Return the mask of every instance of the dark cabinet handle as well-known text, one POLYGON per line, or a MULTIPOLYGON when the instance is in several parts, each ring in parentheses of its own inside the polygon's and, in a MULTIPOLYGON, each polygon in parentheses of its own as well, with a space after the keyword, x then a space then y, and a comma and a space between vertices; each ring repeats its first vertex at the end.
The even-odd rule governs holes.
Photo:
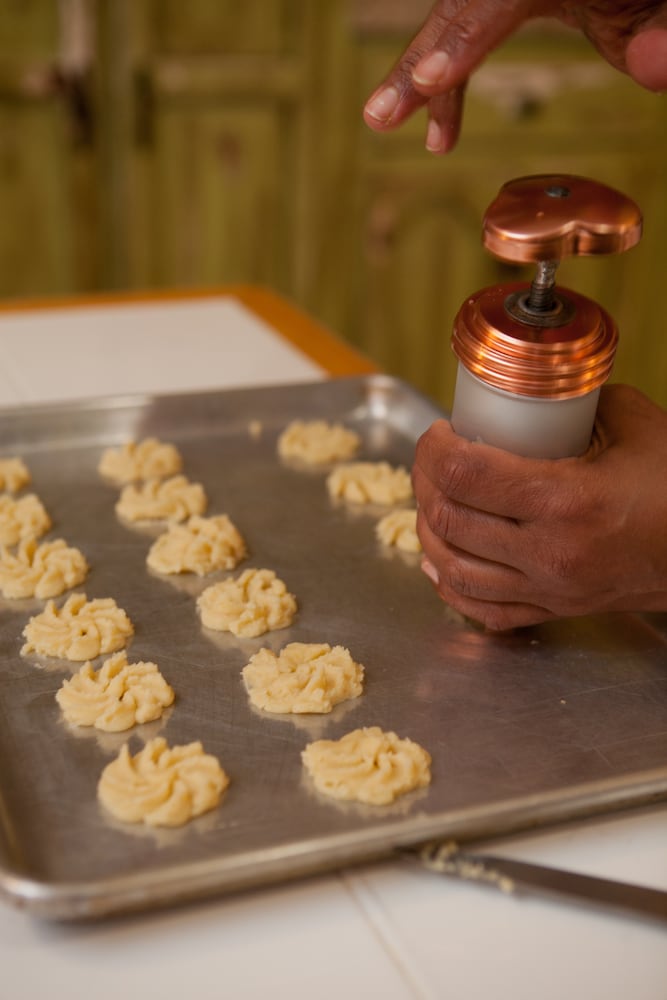
POLYGON ((72 141, 74 147, 90 147, 94 144, 95 136, 95 114, 94 103, 91 96, 91 86, 88 74, 73 72, 66 72, 61 69, 55 69, 53 77, 54 91, 62 98, 67 112, 72 141))

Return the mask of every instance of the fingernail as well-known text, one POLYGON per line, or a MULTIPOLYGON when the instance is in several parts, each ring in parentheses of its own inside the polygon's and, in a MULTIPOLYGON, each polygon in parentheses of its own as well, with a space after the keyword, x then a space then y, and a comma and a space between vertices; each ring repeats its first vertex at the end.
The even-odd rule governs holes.
POLYGON ((424 557, 421 563, 421 569, 437 587, 439 583, 439 575, 437 570, 428 558, 424 557))
POLYGON ((441 151, 443 147, 443 133, 441 127, 437 121, 431 119, 428 123, 426 139, 426 149, 436 153, 441 151))
POLYGON ((429 53, 419 61, 413 71, 412 76, 415 83, 428 86, 433 86, 442 82, 450 62, 450 58, 446 52, 436 50, 429 53))
POLYGON ((388 122, 394 113, 399 102, 399 92, 395 87, 391 86, 380 91, 372 97, 365 106, 365 110, 368 115, 380 122, 388 122))

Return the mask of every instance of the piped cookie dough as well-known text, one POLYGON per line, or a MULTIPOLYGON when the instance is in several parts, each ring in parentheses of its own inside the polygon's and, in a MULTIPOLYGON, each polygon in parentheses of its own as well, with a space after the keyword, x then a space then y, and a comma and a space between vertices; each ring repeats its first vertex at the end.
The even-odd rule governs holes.
POLYGON ((115 508, 119 517, 130 522, 153 520, 163 520, 175 522, 182 522, 194 515, 201 515, 206 511, 207 500, 203 485, 191 482, 184 475, 178 475, 165 480, 153 479, 140 485, 130 484, 124 487, 115 508))
POLYGON ((148 553, 147 563, 150 568, 161 574, 194 573, 202 577, 217 570, 233 570, 247 554, 245 542, 238 530, 226 514, 206 518, 196 515, 191 517, 185 525, 173 525, 155 541, 148 553))
POLYGON ((275 572, 265 569, 247 569, 238 578, 225 580, 208 587, 198 598, 197 603, 203 625, 212 629, 230 632, 240 637, 256 637, 268 631, 285 628, 291 624, 297 609, 296 599, 287 589, 285 583, 276 576, 275 572))
POLYGON ((271 650, 264 648, 254 655, 243 669, 242 676, 251 701, 256 707, 271 713, 328 713, 340 702, 361 696, 363 688, 364 667, 353 660, 348 650, 341 646, 332 647, 327 644, 310 644, 295 642, 285 646, 277 656, 271 650))
POLYGON ((38 497, 34 494, 28 494, 16 499, 5 493, 0 496, 0 546, 12 546, 28 538, 39 538, 51 528, 51 519, 38 497))
POLYGON ((112 598, 93 599, 89 601, 84 593, 74 593, 59 609, 52 600, 48 602, 43 612, 30 618, 22 633, 26 641, 21 650, 22 656, 34 652, 43 655, 77 661, 84 661, 93 659, 101 654, 111 653, 124 647, 135 631, 132 623, 124 610, 120 608, 112 598))
POLYGON ((200 741, 170 748, 164 738, 156 737, 133 757, 125 744, 118 757, 104 768, 99 781, 97 791, 100 802, 116 818, 127 823, 144 823, 150 826, 179 826, 217 806, 230 780, 215 757, 205 753, 200 741))
POLYGON ((395 547, 406 552, 417 553, 422 551, 422 546, 417 534, 417 510, 394 510, 381 519, 376 526, 376 535, 381 544, 387 547, 395 547))
POLYGON ((327 478, 327 488, 332 499, 340 498, 356 504, 370 504, 391 505, 411 498, 413 494, 409 472, 402 466, 394 467, 386 462, 357 462, 338 465, 327 478))
POLYGON ((282 458, 295 459, 310 465, 320 465, 351 458, 359 449, 361 440, 358 434, 340 424, 331 424, 324 420, 318 420, 307 422, 296 420, 288 425, 278 439, 278 453, 282 458))
POLYGON ((180 472, 183 464, 180 452, 173 444, 162 442, 152 436, 139 442, 129 441, 120 447, 106 449, 102 455, 97 469, 101 475, 119 484, 124 484, 139 480, 159 479, 172 476, 180 472))
POLYGON ((174 691, 166 681, 155 663, 147 661, 129 663, 125 651, 120 651, 105 661, 99 670, 95 671, 90 662, 86 662, 74 676, 65 680, 55 697, 67 722, 74 726, 93 727, 106 732, 119 732, 160 718, 164 711, 174 700, 174 691))
POLYGON ((4 548, 0 548, 0 591, 5 598, 14 599, 33 597, 44 599, 58 596, 65 591, 82 583, 86 578, 89 567, 83 554, 76 548, 70 547, 61 539, 39 544, 35 538, 22 541, 15 554, 4 548))
POLYGON ((302 761, 316 788, 323 794, 342 800, 353 800, 374 805, 390 805, 398 796, 427 785, 431 782, 431 757, 425 749, 409 739, 401 739, 393 732, 385 732, 379 726, 354 730, 338 740, 318 740, 306 746, 302 753, 302 761))
POLYGON ((29 484, 31 480, 31 476, 29 471, 23 460, 19 457, 0 458, 0 491, 6 491, 10 493, 15 493, 19 491, 29 484))

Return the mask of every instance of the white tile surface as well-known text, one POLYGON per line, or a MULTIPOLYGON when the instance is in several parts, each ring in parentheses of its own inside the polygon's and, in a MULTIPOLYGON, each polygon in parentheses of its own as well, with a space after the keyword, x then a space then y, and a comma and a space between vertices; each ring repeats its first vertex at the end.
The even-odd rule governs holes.
POLYGON ((323 375, 322 369, 282 338, 235 299, 222 296, 216 299, 114 305, 0 314, 0 406, 21 402, 46 402, 120 393, 155 393, 315 380, 323 375))
POLYGON ((349 894, 343 882, 334 876, 173 911, 79 927, 42 924, 14 911, 0 908, 0 996, 6 1000, 136 1000, 154 997, 164 1000, 257 1000, 292 997, 313 1000, 338 1000, 347 997, 381 997, 385 1000, 411 1000, 416 995, 349 894))
MULTIPOLYGON (((562 901, 554 901, 531 896, 507 895, 490 888, 442 878, 404 864, 402 870, 396 865, 376 866, 354 876, 355 891, 373 923, 382 928, 389 947, 420 975, 422 997, 511 998, 515 1000, 608 1000, 612 998, 639 1000, 664 1000, 667 996, 667 927, 562 901)), ((664 807, 643 813, 608 818, 486 845, 484 850, 545 864, 667 889, 667 811, 664 807)))

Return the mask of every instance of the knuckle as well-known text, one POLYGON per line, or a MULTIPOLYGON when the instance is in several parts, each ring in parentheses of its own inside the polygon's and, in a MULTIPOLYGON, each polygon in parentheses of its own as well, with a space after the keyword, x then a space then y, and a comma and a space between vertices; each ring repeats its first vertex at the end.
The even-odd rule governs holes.
POLYGON ((439 47, 450 55, 467 50, 471 45, 475 39, 476 32, 474 26, 459 18, 449 18, 443 15, 442 17, 441 32, 439 47))
POLYGON ((588 576, 591 559, 591 545, 594 545, 595 533, 592 528, 588 532, 572 531, 565 521, 559 521, 557 530, 552 530, 547 537, 542 539, 539 548, 539 562, 543 576, 548 585, 552 583, 562 591, 572 587, 580 580, 588 576))
POLYGON ((477 42, 485 27, 484 21, 476 14, 470 14, 470 0, 441 0, 433 9, 430 16, 429 25, 429 31, 437 35, 439 48, 451 54, 467 50, 477 42))
POLYGON ((443 540, 447 539, 449 535, 450 523, 450 505, 444 496, 440 495, 436 499, 433 504, 430 513, 431 526, 434 533, 443 540))
POLYGON ((567 585, 577 577, 581 562, 576 553, 572 551, 561 542, 557 540, 546 548, 544 561, 547 577, 551 579, 556 583, 567 585))
POLYGON ((450 558, 441 573, 441 581, 451 590, 463 597, 471 596, 471 589, 465 571, 458 561, 450 558))
POLYGON ((577 486, 569 482, 568 488, 558 491, 551 502, 551 515, 553 519, 567 525, 576 524, 595 515, 602 498, 598 496, 596 491, 591 489, 590 485, 585 489, 581 483, 577 486))
POLYGON ((446 463, 442 463, 439 469, 438 485, 445 496, 456 498, 465 494, 468 485, 474 473, 474 463, 469 457, 465 458, 453 454, 446 463))
POLYGON ((450 27, 464 20, 464 16, 466 9, 470 4, 470 0, 436 0, 429 14, 426 22, 431 33, 438 33, 439 36, 445 31, 449 31, 450 27))
POLYGON ((467 442, 444 435, 442 428, 436 423, 421 435, 415 449, 415 468, 428 480, 445 495, 457 499, 475 477, 483 473, 483 469, 467 442))
POLYGON ((455 507, 444 495, 439 495, 434 501, 430 509, 427 513, 427 517, 432 531, 436 536, 444 541, 452 541, 455 534, 455 528, 456 518, 455 507))

